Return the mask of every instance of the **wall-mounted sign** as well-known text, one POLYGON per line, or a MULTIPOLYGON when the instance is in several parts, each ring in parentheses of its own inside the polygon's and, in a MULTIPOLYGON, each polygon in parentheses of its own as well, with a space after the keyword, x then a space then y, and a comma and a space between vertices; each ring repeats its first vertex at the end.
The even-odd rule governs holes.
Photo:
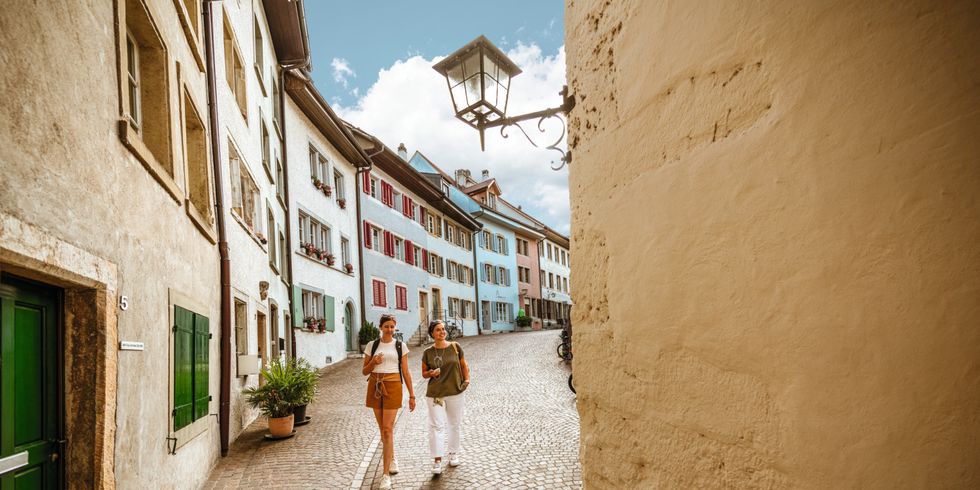
POLYGON ((120 350, 124 350, 143 351, 144 349, 144 342, 124 341, 120 341, 120 350))

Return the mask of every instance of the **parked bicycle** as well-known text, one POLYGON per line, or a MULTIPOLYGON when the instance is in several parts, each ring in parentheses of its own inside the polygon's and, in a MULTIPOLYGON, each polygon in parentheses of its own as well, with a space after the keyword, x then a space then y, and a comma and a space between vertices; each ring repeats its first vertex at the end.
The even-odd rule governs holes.
POLYGON ((446 326, 447 334, 447 340, 454 340, 462 336, 462 330, 454 323, 449 323, 444 326, 446 326))
POLYGON ((568 385, 569 389, 574 393, 572 394, 577 394, 573 382, 573 375, 569 373, 568 381, 568 385))
POLYGON ((401 331, 396 329, 396 331, 394 335, 394 338, 398 340, 400 342, 404 343, 403 334, 401 331))
POLYGON ((566 361, 571 361, 572 357, 571 334, 567 330, 563 329, 561 331, 561 342, 557 348, 557 353, 559 357, 566 361))

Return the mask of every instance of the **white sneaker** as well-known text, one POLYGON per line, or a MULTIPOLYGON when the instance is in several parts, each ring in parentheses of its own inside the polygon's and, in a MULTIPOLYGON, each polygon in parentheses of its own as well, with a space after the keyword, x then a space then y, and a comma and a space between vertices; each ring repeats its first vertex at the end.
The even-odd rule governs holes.
POLYGON ((392 487, 392 483, 391 479, 389 475, 383 475, 381 481, 379 488, 381 490, 390 490, 392 487))
POLYGON ((443 470, 441 462, 434 462, 432 468, 432 474, 437 475, 441 474, 443 470))
POLYGON ((399 469, 397 459, 392 459, 392 461, 389 468, 389 474, 392 475, 396 475, 399 473, 399 469))
POLYGON ((459 456, 455 453, 450 453, 449 456, 449 465, 453 467, 459 466, 460 464, 459 456))

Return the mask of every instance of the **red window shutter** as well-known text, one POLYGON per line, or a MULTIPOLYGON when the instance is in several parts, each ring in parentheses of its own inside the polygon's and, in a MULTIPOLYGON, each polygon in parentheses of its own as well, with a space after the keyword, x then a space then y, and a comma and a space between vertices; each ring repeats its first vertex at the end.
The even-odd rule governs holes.
POLYGON ((379 287, 381 302, 380 306, 387 306, 386 295, 386 284, 384 283, 379 283, 379 287))
POLYGON ((422 252, 422 266, 427 272, 428 270, 428 254, 427 250, 423 249, 422 252))
POLYGON ((410 265, 414 265, 414 248, 410 240, 405 240, 405 250, 406 262, 410 265))
POLYGON ((383 180, 380 181, 381 193, 381 200, 383 204, 388 205, 388 183, 383 180))
POLYGON ((371 181, 370 172, 364 172, 363 175, 363 189, 362 189, 365 194, 369 194, 370 192, 370 183, 371 181))
POLYGON ((419 220, 420 224, 424 227, 425 225, 427 212, 426 208, 422 207, 420 207, 419 220))
POLYGON ((364 222, 364 240, 365 248, 369 249, 372 247, 371 234, 371 227, 368 222, 364 222))
POLYGON ((392 237, 389 231, 384 231, 384 251, 385 255, 389 255, 389 256, 393 255, 392 250, 392 237))
POLYGON ((409 204, 408 208, 409 214, 410 219, 414 220, 415 218, 414 205, 414 200, 410 198, 408 200, 409 204))

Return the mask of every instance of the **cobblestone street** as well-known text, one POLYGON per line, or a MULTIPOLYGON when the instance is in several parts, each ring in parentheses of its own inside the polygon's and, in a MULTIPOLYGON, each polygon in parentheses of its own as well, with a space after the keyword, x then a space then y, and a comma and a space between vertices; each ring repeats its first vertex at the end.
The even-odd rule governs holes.
MULTIPOLYGON (((441 476, 433 477, 428 452, 424 385, 419 373, 421 348, 412 347, 410 362, 419 402, 416 411, 408 412, 407 405, 400 413, 395 429, 396 453, 401 472, 393 478, 395 488, 581 488, 578 454, 579 428, 574 396, 567 388, 568 367, 556 356, 557 330, 472 337, 461 339, 471 371, 472 384, 467 393, 461 466, 446 468, 441 476)), ((376 488, 381 476, 379 435, 372 413, 362 405, 366 379, 360 375, 361 359, 352 359, 331 367, 323 374, 319 398, 307 411, 313 418, 309 425, 298 428, 295 438, 271 443, 262 439, 267 423, 260 417, 232 445, 229 456, 219 461, 204 488, 317 488, 340 489, 376 488)))

